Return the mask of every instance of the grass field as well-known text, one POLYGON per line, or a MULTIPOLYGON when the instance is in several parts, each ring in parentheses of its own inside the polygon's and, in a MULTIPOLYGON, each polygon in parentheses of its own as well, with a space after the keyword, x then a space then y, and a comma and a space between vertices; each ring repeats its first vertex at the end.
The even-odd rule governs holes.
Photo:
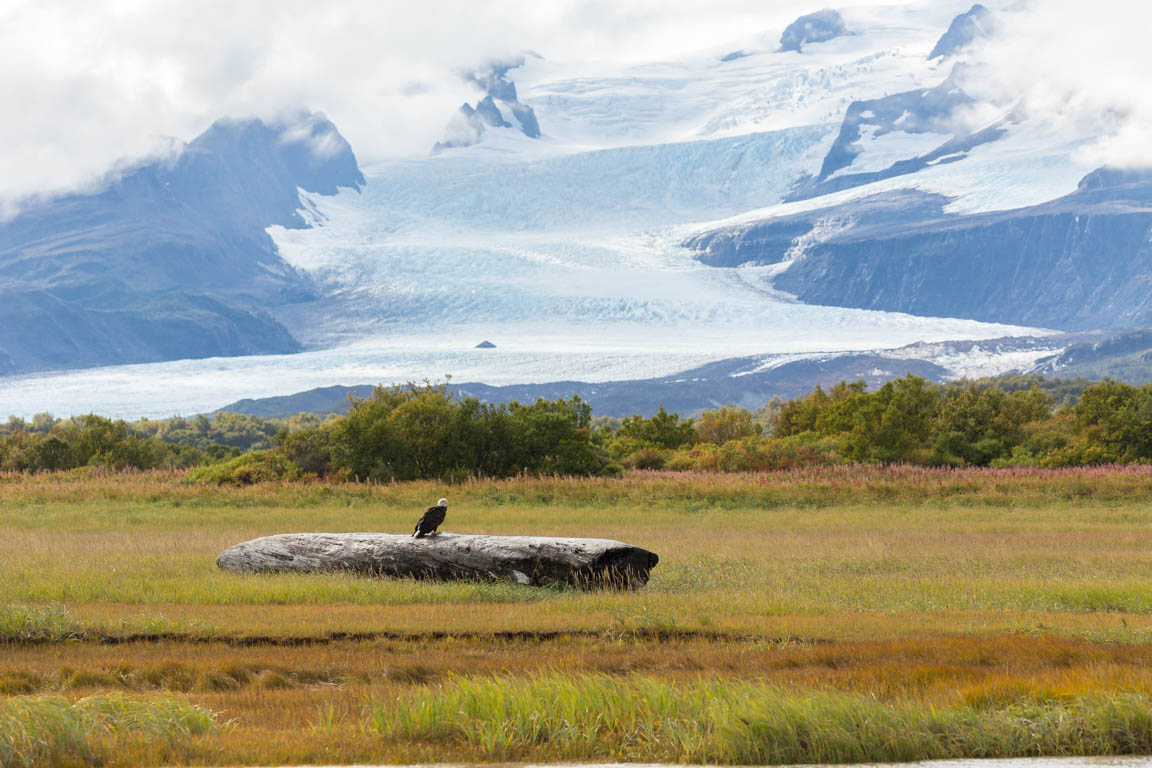
POLYGON ((68 748, 34 755, 0 752, 0 765, 188 762, 210 764, 624 759, 745 763, 1152 752, 1152 467, 1046 471, 845 467, 766 475, 633 474, 619 479, 531 479, 390 485, 283 484, 242 488, 193 486, 174 474, 0 476, 0 695, 0 746, 26 711, 60 711, 107 695, 146 709, 190 706, 215 718, 197 731, 93 727, 91 717, 75 715, 68 748), (213 560, 223 548, 255 536, 288 531, 408 531, 421 510, 442 494, 448 496, 450 532, 616 537, 661 554, 649 587, 635 592, 587 592, 482 583, 439 584, 335 575, 246 576, 219 572, 213 560))

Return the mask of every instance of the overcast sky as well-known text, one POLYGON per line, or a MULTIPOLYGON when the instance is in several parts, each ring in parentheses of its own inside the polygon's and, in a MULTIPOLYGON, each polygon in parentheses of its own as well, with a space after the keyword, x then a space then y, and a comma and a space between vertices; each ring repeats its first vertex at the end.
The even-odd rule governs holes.
MULTIPOLYGON (((0 0, 0 98, 6 118, 0 122, 0 200, 31 192, 69 187, 104 172, 114 160, 152 152, 164 136, 190 139, 219 116, 272 116, 283 110, 302 106, 327 112, 363 159, 426 152, 456 107, 474 94, 452 73, 483 60, 531 48, 558 61, 665 59, 781 27, 799 14, 820 7, 820 0, 404 0, 226 0, 0 0)), ((1152 5, 1144 0, 1034 0, 1036 21, 988 54, 1006 88, 1034 91, 1036 103, 1067 120, 1107 111, 1116 118, 1115 138, 1097 148, 1101 159, 1142 156, 1152 161, 1150 55, 1145 38, 1152 25, 1152 5)))
POLYGON ((0 103, 6 106, 0 126, 0 196, 61 186, 101 173, 116 159, 148 153, 164 135, 190 139, 219 116, 267 116, 298 106, 327 112, 362 158, 427 152, 456 107, 474 94, 454 73, 482 61, 531 49, 557 60, 656 59, 747 35, 751 31, 786 23, 811 5, 813 0, 483 0, 341 0, 331 3, 301 0, 0 0, 0 103))

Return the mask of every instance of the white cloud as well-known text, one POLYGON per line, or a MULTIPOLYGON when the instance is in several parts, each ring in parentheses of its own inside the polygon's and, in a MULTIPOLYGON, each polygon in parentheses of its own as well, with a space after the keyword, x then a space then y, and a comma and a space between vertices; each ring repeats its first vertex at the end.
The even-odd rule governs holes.
POLYGON ((119 158, 146 155, 173 136, 189 140, 220 116, 270 116, 302 106, 327 113, 363 159, 426 153, 460 103, 474 95, 455 73, 478 62, 531 49, 560 61, 659 59, 747 36, 751 31, 780 28, 799 14, 821 5, 819 0, 610 0, 489 0, 480 4, 471 0, 343 0, 334 4, 309 0, 34 0, 0 0, 0 99, 6 118, 0 122, 0 200, 31 192, 72 187, 103 172, 119 158))
POLYGON ((1098 137, 1075 158, 1082 165, 1152 166, 1152 63, 1147 41, 1152 24, 1152 5, 1140 0, 1036 0, 1003 15, 1001 34, 977 53, 983 64, 979 79, 984 96, 1003 104, 1016 103, 1031 117, 1051 123, 1053 128, 1073 135, 1098 137))
MULTIPOLYGON (((475 96, 456 73, 481 61, 530 49, 558 61, 672 59, 699 48, 713 48, 762 30, 779 30, 796 16, 827 4, 818 0, 489 0, 480 4, 469 0, 343 0, 334 4, 309 0, 27 0, 0 0, 0 99, 6 118, 0 122, 0 201, 35 192, 73 187, 99 175, 121 158, 147 154, 167 146, 167 137, 192 138, 219 116, 273 116, 302 106, 327 113, 363 160, 427 153, 460 103, 475 96)), ((1108 120, 1111 134, 1091 150, 1102 161, 1152 160, 1148 130, 1152 125, 1151 59, 1143 39, 1152 24, 1152 8, 1137 0, 1038 0, 1030 12, 1013 14, 1003 42, 985 50, 989 63, 1006 89, 1027 93, 1029 107, 1063 120, 1108 120)), ((916 0, 940 8, 956 6, 958 0, 916 0)), ((877 5, 887 0, 858 0, 852 5, 877 5)))

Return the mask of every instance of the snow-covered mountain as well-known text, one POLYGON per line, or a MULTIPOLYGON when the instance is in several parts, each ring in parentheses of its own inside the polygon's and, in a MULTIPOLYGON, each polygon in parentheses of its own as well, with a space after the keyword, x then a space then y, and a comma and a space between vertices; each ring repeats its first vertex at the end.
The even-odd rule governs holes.
MULTIPOLYGON (((980 47, 1009 28, 1016 6, 925 0, 895 7, 814 9, 791 25, 721 42, 673 61, 642 63, 558 62, 534 54, 482 65, 461 75, 476 87, 476 99, 449 116, 430 156, 367 164, 363 190, 303 187, 298 204, 309 227, 266 219, 276 258, 312 287, 314 299, 262 305, 305 351, 296 354, 175 362, 81 372, 62 379, 13 379, 0 395, 0 411, 98 409, 123 414, 208 411, 240 398, 276 395, 343 382, 396 381, 444 375, 488 385, 657 379, 729 359, 755 360, 755 367, 876 350, 920 350, 886 358, 936 365, 945 376, 1019 369, 1063 349, 1049 330, 1128 326, 1146 323, 1147 199, 1143 180, 1095 172, 1080 150, 1099 139, 1098 124, 1053 122, 989 88, 980 47), (1007 337, 1033 339, 1010 348, 989 343, 939 364, 932 344, 1007 337), (473 348, 487 338, 495 349, 473 348)), ((742 362, 724 369, 733 382, 753 380, 742 362)), ((768 391, 761 375, 754 396, 768 391)))
POLYGON ((256 120, 220 121, 170 156, 144 161, 110 174, 93 191, 26 203, 18 216, 0 224, 0 374, 199 357, 296 352, 302 347, 267 309, 316 296, 312 280, 283 261, 265 230, 267 226, 304 227, 300 189, 316 195, 333 195, 341 188, 355 189, 364 182, 351 149, 333 125, 321 115, 301 114, 274 126, 256 120))

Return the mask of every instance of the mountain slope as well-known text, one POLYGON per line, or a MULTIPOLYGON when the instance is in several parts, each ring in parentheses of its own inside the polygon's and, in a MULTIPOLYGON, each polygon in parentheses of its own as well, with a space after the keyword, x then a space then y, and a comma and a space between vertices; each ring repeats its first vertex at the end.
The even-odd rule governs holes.
POLYGON ((318 115, 301 115, 286 123, 270 126, 257 120, 219 121, 182 149, 176 158, 151 161, 106 179, 98 192, 64 196, 27 205, 18 216, 0 226, 0 364, 7 359, 7 373, 199 357, 297 351, 301 347, 266 309, 313 296, 312 281, 282 260, 265 227, 305 228, 298 188, 329 196, 342 187, 359 188, 364 182, 349 146, 327 120, 318 115))
MULTIPOLYGON (((842 380, 866 380, 871 387, 908 373, 939 381, 947 378, 947 370, 928 361, 889 358, 879 354, 850 354, 794 361, 766 371, 756 371, 760 359, 727 360, 693 369, 671 377, 600 382, 559 381, 536 384, 494 386, 481 383, 452 384, 451 389, 460 395, 491 403, 534 402, 537 398, 554 399, 578 396, 590 403, 596 415, 623 417, 635 414, 652 415, 661 407, 687 415, 729 404, 758 408, 774 397, 791 398, 807 393, 817 385, 830 386, 842 380)), ((302 412, 322 414, 347 412, 349 405, 348 394, 354 392, 363 397, 372 390, 372 384, 354 387, 333 386, 280 397, 241 400, 219 410, 265 417, 289 416, 302 412)))
POLYGON ((1152 293, 1146 288, 1152 276, 1152 174, 1120 173, 1104 169, 1085 176, 1076 192, 1050 202, 1028 208, 967 216, 945 214, 946 198, 910 191, 888 193, 791 216, 703 233, 685 242, 705 264, 730 267, 748 263, 780 265, 771 285, 808 303, 966 318, 1074 330, 1152 325, 1152 293))
MULTIPOLYGON (((871 387, 910 373, 939 382, 1033 368, 1036 359, 1047 359, 1068 344, 1090 344, 1098 340, 1094 334, 1078 334, 1039 340, 1029 337, 913 345, 895 349, 840 353, 823 353, 727 359, 695 367, 670 376, 592 382, 572 380, 498 386, 475 382, 450 385, 452 390, 488 402, 531 402, 538 398, 569 398, 575 393, 592 405, 597 416, 653 415, 662 404, 667 409, 687 415, 733 403, 755 410, 774 397, 790 398, 805 394, 818 385, 829 387, 843 380, 863 380, 871 387), (1015 365, 1005 368, 1004 362, 1010 359, 1015 365)), ((218 410, 267 417, 293 415, 300 412, 343 413, 349 409, 348 393, 368 394, 373 384, 354 387, 338 386, 316 388, 286 396, 242 399, 218 410)))

